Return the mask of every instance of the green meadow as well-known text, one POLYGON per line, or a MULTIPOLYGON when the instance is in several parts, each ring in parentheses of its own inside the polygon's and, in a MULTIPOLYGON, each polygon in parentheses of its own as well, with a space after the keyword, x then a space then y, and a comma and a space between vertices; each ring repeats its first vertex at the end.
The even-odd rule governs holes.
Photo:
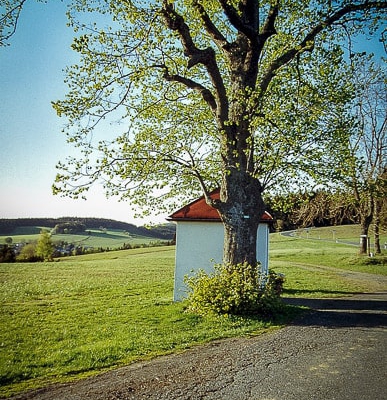
MULTIPOLYGON (((359 248, 355 243, 359 242, 357 227, 335 227, 336 233, 340 239, 332 239, 331 229, 325 228, 316 229, 307 235, 305 231, 294 237, 285 237, 277 233, 270 236, 270 252, 269 265, 278 273, 282 273, 286 276, 284 295, 288 296, 311 297, 315 298, 344 296, 356 293, 375 291, 374 286, 369 282, 359 279, 353 279, 344 272, 359 272, 387 276, 387 251, 383 249, 382 255, 375 257, 359 256, 358 252, 359 248)), ((381 238, 383 243, 387 239, 386 235, 381 238)))
MULTIPOLYGON (((113 249, 122 248, 125 244, 129 244, 132 246, 148 245, 154 243, 160 242, 163 240, 155 238, 133 234, 129 234, 122 230, 108 229, 110 230, 88 229, 82 234, 54 234, 51 238, 54 243, 58 243, 62 242, 71 243, 75 245, 92 247, 96 248, 113 249)), ((0 236, 0 243, 6 243, 6 238, 11 237, 13 242, 13 243, 32 242, 38 240, 42 229, 51 231, 51 228, 30 226, 31 227, 24 227, 16 228, 12 235, 4 235, 0 236)))
MULTIPOLYGON (((6 396, 52 383, 74 380, 109 369, 168 353, 182 351, 187 348, 216 339, 244 335, 257 335, 282 326, 301 311, 290 306, 277 320, 267 321, 250 317, 201 317, 185 312, 185 303, 172 303, 175 248, 170 246, 141 249, 134 249, 64 258, 52 263, 22 263, 0 264, 0 396, 6 396)), ((350 280, 335 272, 347 270, 386 275, 387 266, 383 263, 384 257, 377 257, 378 262, 370 265, 367 257, 358 258, 357 247, 335 243, 332 239, 303 239, 272 234, 270 248, 270 266, 276 271, 286 275, 284 296, 303 296, 312 297, 343 296, 371 289, 367 282, 350 280)))

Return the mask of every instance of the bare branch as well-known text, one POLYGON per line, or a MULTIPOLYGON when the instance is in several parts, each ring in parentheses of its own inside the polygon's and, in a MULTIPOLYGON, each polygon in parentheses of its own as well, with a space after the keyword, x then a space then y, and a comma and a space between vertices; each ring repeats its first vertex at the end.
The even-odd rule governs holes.
POLYGON ((16 2, 14 7, 4 13, 0 18, 0 46, 6 46, 7 44, 6 42, 13 36, 16 31, 17 25, 19 19, 20 13, 26 0, 20 0, 16 2))
POLYGON ((289 50, 272 62, 267 72, 262 79, 260 84, 261 92, 264 93, 278 70, 291 61, 297 56, 307 51, 313 52, 314 46, 314 42, 317 36, 325 29, 331 26, 346 15, 354 12, 371 10, 372 9, 387 9, 387 2, 366 2, 363 4, 348 4, 335 12, 330 16, 313 27, 305 37, 299 44, 299 45, 289 50))
POLYGON ((164 79, 168 81, 175 82, 182 84, 188 88, 196 91, 200 93, 202 97, 210 107, 213 112, 216 113, 217 107, 216 101, 211 91, 204 86, 198 83, 191 79, 175 74, 171 75, 166 65, 159 64, 153 66, 155 67, 164 69, 164 79))

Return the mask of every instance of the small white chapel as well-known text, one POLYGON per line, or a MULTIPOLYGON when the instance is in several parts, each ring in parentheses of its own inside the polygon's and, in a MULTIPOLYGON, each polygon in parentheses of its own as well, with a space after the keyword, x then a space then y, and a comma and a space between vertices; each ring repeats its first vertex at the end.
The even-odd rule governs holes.
MULTIPOLYGON (((218 211, 207 204, 203 196, 180 209, 171 215, 168 219, 176 224, 176 245, 174 291, 174 301, 178 301, 184 299, 187 295, 187 288, 184 282, 185 277, 191 275, 200 269, 208 273, 213 271, 214 264, 219 264, 222 262, 224 241, 224 228, 219 216, 218 211)), ((269 227, 273 222, 273 218, 267 211, 261 216, 261 221, 258 227, 257 238, 257 248, 258 261, 261 265, 262 273, 268 273, 269 227)), ((214 199, 219 199, 220 195, 220 190, 216 189, 209 195, 214 199)))

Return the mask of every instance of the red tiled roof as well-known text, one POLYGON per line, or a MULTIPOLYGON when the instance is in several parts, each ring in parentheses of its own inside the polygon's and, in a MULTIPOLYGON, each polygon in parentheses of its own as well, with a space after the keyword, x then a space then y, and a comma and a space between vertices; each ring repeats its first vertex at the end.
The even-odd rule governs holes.
MULTIPOLYGON (((167 218, 173 221, 190 220, 220 221, 220 217, 218 211, 214 208, 208 205, 205 200, 204 195, 198 199, 190 203, 177 211, 167 218)), ((261 221, 267 221, 265 222, 273 221, 273 217, 269 213, 265 211, 261 218, 261 221)), ((209 195, 213 199, 220 199, 220 190, 216 189, 209 195)))

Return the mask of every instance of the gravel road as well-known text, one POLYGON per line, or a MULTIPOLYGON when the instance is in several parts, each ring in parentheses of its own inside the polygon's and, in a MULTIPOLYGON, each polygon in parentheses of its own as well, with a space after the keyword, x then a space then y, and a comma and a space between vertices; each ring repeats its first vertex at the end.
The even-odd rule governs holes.
POLYGON ((380 277, 379 286, 384 286, 384 291, 357 295, 343 299, 286 299, 289 303, 307 305, 313 309, 289 326, 275 332, 253 337, 222 340, 188 350, 179 354, 161 357, 151 361, 138 363, 74 383, 54 386, 17 396, 12 399, 57 400, 116 400, 145 399, 172 400, 176 399, 257 400, 354 400, 385 400, 387 391, 387 359, 386 355, 387 341, 387 293, 386 278, 380 277))

